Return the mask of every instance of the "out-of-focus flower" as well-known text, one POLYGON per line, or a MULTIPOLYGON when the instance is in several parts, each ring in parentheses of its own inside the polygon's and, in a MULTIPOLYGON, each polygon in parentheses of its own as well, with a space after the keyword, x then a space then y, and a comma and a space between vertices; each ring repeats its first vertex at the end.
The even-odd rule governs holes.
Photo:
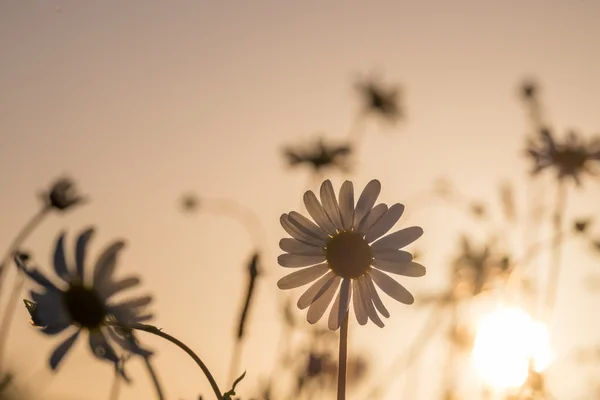
POLYGON ((316 171, 321 171, 325 169, 337 168, 343 171, 349 170, 350 165, 349 159, 351 155, 351 148, 348 144, 335 145, 327 144, 320 138, 317 142, 304 149, 287 147, 283 151, 284 155, 289 165, 293 167, 304 164, 309 166, 316 171))
POLYGON ((370 79, 365 81, 359 82, 356 86, 363 103, 363 109, 366 114, 377 116, 383 120, 390 123, 396 123, 403 115, 399 100, 400 92, 399 87, 395 86, 391 86, 387 87, 377 80, 370 79))
POLYGON ((341 286, 329 315, 328 326, 332 331, 338 329, 348 314, 351 296, 358 324, 365 325, 370 318, 377 326, 384 327, 378 313, 387 318, 389 314, 378 294, 374 284, 391 297, 404 304, 413 304, 414 298, 410 292, 384 272, 413 277, 425 276, 425 267, 413 261, 411 253, 399 250, 421 237, 423 229, 414 225, 383 237, 398 221, 404 210, 404 205, 395 204, 390 207, 384 204, 374 206, 381 189, 380 181, 373 180, 366 185, 355 206, 353 184, 348 180, 341 186, 338 203, 331 181, 327 180, 320 187, 320 203, 312 191, 307 191, 304 196, 304 203, 315 223, 295 211, 281 215, 280 221, 283 227, 292 238, 285 238, 280 241, 280 248, 286 253, 278 256, 278 263, 285 268, 304 268, 279 280, 277 284, 280 289, 293 289, 317 280, 300 298, 297 304, 300 309, 308 308, 307 319, 309 323, 316 323, 323 315, 341 286))
POLYGON ((592 166, 593 163, 600 161, 600 138, 595 138, 587 144, 572 131, 567 135, 566 140, 562 143, 557 143, 549 130, 543 129, 540 133, 540 140, 536 141, 530 141, 527 148, 527 154, 531 157, 534 162, 534 167, 532 171, 534 175, 547 168, 553 167, 557 172, 557 176, 559 180, 570 177, 575 181, 577 185, 580 185, 580 175, 585 172, 594 175, 598 172, 592 166))
POLYGON ((110 297, 122 291, 137 286, 140 281, 138 277, 129 277, 119 280, 114 279, 117 257, 124 245, 123 241, 115 241, 103 251, 96 261, 91 285, 85 275, 85 267, 88 244, 93 234, 93 229, 84 230, 78 237, 75 248, 75 266, 69 265, 65 253, 64 245, 65 233, 58 237, 54 253, 54 270, 60 281, 57 285, 47 278, 38 268, 28 266, 17 254, 15 260, 19 268, 41 288, 30 291, 32 302, 25 302, 34 324, 39 327, 42 332, 48 335, 56 335, 68 329, 75 328, 74 332, 54 350, 50 358, 50 367, 55 371, 63 358, 83 331, 89 332, 89 346, 95 356, 113 363, 115 368, 119 368, 119 359, 106 334, 118 345, 125 350, 146 357, 151 353, 143 349, 129 337, 126 329, 108 325, 116 324, 124 328, 132 323, 146 321, 152 316, 144 311, 151 301, 151 296, 134 297, 114 304, 110 297))
POLYGON ((66 210, 76 205, 81 204, 87 200, 78 193, 75 183, 69 178, 60 178, 53 183, 49 191, 41 195, 42 201, 44 201, 47 206, 60 211, 66 210))
POLYGON ((537 84, 533 81, 525 81, 521 87, 521 91, 522 97, 526 100, 536 99, 539 90, 537 84))
POLYGON ((588 229, 592 222, 591 218, 585 218, 583 219, 579 219, 575 221, 574 220, 573 227, 574 231, 578 233, 585 233, 588 229))
POLYGON ((192 212, 197 211, 200 206, 200 200, 195 194, 191 193, 187 193, 182 196, 180 203, 181 207, 184 212, 192 212))
POLYGON ((499 254, 493 250, 493 243, 487 245, 480 249, 476 249, 471 243, 467 236, 463 236, 461 242, 461 251, 453 263, 453 291, 456 298, 475 296, 486 290, 492 283, 493 279, 505 276, 508 271, 510 264, 508 258, 499 254))

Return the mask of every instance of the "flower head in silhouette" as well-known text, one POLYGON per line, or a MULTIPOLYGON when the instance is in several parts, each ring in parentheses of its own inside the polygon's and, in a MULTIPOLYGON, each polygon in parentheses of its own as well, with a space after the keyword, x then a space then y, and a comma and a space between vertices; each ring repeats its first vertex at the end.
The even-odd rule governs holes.
POLYGON ((581 185, 580 176, 583 173, 595 174, 598 172, 593 168, 592 164, 600 161, 600 139, 596 138, 587 144, 573 131, 569 132, 564 143, 558 143, 549 130, 543 129, 540 133, 540 140, 536 142, 531 140, 527 148, 527 153, 534 162, 534 167, 532 171, 534 175, 548 168, 553 168, 556 170, 558 179, 561 180, 569 177, 573 179, 577 185, 581 185))
POLYGON ((350 167, 349 162, 349 158, 351 154, 351 147, 345 144, 337 145, 326 144, 322 138, 306 149, 295 149, 288 147, 283 150, 285 158, 290 166, 293 167, 300 165, 307 165, 316 171, 320 171, 329 168, 337 168, 343 171, 347 171, 350 167))
POLYGON ((402 116, 402 111, 399 98, 400 94, 399 87, 395 86, 387 87, 377 80, 371 79, 366 81, 358 82, 357 87, 358 91, 363 103, 363 110, 366 114, 376 116, 392 124, 397 122, 402 116))
POLYGON ((73 180, 66 178, 60 178, 53 183, 49 191, 41 195, 42 199, 48 207, 61 211, 66 210, 76 205, 83 203, 86 199, 78 193, 76 186, 73 180))
POLYGON ((453 280, 452 285, 454 294, 453 299, 469 296, 475 296, 487 290, 492 283, 494 279, 506 276, 509 266, 508 258, 499 255, 494 249, 494 243, 489 243, 482 248, 475 248, 467 237, 463 237, 461 241, 461 251, 453 263, 453 280))
POLYGON ((374 206, 381 189, 379 181, 373 180, 366 185, 355 206, 353 184, 349 181, 344 182, 339 193, 339 203, 330 180, 325 180, 320 188, 320 202, 312 191, 306 191, 304 201, 309 214, 317 224, 295 211, 281 215, 280 222, 291 238, 285 238, 280 241, 280 247, 285 253, 278 257, 279 264, 286 268, 303 268, 280 279, 277 284, 280 289, 293 289, 317 280, 300 298, 297 304, 300 309, 308 308, 307 321, 315 324, 324 314, 337 292, 337 297, 329 315, 328 326, 332 331, 338 329, 348 314, 351 296, 357 321, 363 326, 370 318, 377 326, 384 327, 379 314, 389 318, 389 313, 383 304, 376 289, 375 284, 385 293, 401 303, 412 304, 415 300, 410 292, 384 272, 411 277, 425 276, 425 267, 413 261, 411 253, 400 250, 420 237, 423 232, 422 228, 414 226, 384 236, 399 220, 404 210, 404 205, 395 204, 390 207, 384 204, 374 206))
POLYGON ((112 296, 126 289, 133 288, 139 284, 138 277, 129 277, 118 280, 114 279, 117 257, 124 245, 123 241, 115 241, 102 251, 96 262, 91 282, 86 278, 85 269, 88 244, 93 234, 93 228, 82 232, 77 239, 75 249, 74 266, 67 261, 64 246, 65 233, 61 234, 57 241, 54 253, 54 269, 59 281, 56 285, 37 268, 28 266, 26 261, 16 255, 15 260, 19 268, 40 287, 30 292, 32 301, 26 301, 27 308, 32 318, 32 323, 47 335, 57 335, 68 329, 76 330, 55 349, 50 358, 50 367, 55 371, 61 361, 83 331, 89 332, 89 345, 92 352, 96 357, 112 362, 117 369, 120 365, 118 357, 109 339, 125 350, 146 357, 152 353, 142 348, 128 336, 127 329, 107 325, 117 324, 126 328, 131 323, 147 321, 152 316, 145 311, 151 300, 150 296, 137 297, 117 302, 111 301, 112 296))

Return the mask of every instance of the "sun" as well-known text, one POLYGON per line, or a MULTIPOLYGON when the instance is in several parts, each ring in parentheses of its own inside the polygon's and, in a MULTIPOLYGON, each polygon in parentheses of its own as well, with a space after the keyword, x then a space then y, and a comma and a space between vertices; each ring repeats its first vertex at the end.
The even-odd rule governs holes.
POLYGON ((473 359, 476 369, 486 383, 497 389, 507 389, 520 387, 527 379, 530 361, 532 361, 535 370, 540 373, 549 365, 551 357, 550 342, 548 331, 545 325, 533 320, 528 313, 518 308, 501 308, 483 319, 478 329, 473 352, 473 359))

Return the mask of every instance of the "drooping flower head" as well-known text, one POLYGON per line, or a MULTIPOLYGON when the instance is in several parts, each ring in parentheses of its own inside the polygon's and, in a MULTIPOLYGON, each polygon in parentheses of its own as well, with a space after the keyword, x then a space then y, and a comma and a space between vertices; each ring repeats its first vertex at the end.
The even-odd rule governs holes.
POLYGON ((560 180, 570 177, 580 186, 580 175, 583 173, 596 174, 592 164, 600 161, 600 140, 596 139, 587 144, 574 132, 570 132, 563 143, 557 143, 549 130, 543 129, 540 133, 540 140, 537 142, 532 141, 528 144, 527 153, 534 161, 534 167, 531 173, 536 174, 547 168, 553 167, 557 172, 557 177, 560 180))
POLYGON ((327 323, 331 330, 337 330, 348 314, 351 297, 357 321, 363 326, 370 318, 377 326, 384 327, 379 314, 387 318, 389 314, 379 296, 375 284, 385 293, 401 303, 412 304, 414 299, 410 292, 389 276, 386 272, 412 277, 425 276, 425 267, 413 261, 411 253, 400 250, 420 237, 424 231, 419 227, 413 226, 384 236, 399 220, 404 210, 404 205, 396 204, 389 207, 385 204, 374 205, 381 190, 380 182, 376 180, 369 182, 355 204, 353 183, 349 181, 344 182, 339 193, 339 203, 330 180, 326 180, 320 187, 320 202, 312 191, 307 191, 304 196, 304 203, 314 222, 295 211, 282 215, 280 219, 281 225, 291 237, 282 239, 279 244, 284 253, 278 257, 278 263, 285 268, 303 268, 280 279, 277 286, 281 289, 290 289, 302 286, 316 280, 300 298, 297 304, 300 309, 308 308, 307 321, 314 324, 322 317, 333 298, 337 295, 327 323))
POLYGON ((147 321, 153 317, 145 310, 151 301, 151 296, 144 296, 113 302, 112 297, 122 291, 137 286, 140 281, 138 277, 128 277, 121 279, 114 279, 117 257, 124 245, 124 241, 115 241, 103 251, 96 261, 92 279, 88 279, 85 269, 88 244, 94 232, 92 228, 84 231, 78 236, 75 247, 74 264, 68 261, 64 246, 65 236, 63 232, 58 238, 54 253, 54 270, 58 278, 56 284, 49 279, 37 268, 28 266, 26 261, 17 254, 15 260, 19 268, 40 287, 30 291, 31 301, 25 301, 32 318, 32 323, 47 335, 57 335, 66 330, 75 331, 55 349, 50 358, 50 367, 55 370, 65 355, 83 331, 89 332, 89 345, 92 352, 96 357, 112 362, 119 370, 119 358, 111 342, 126 351, 147 357, 152 353, 141 347, 131 336, 125 327, 132 323, 147 321))
POLYGON ((84 197, 79 194, 75 185, 74 181, 69 178, 64 177, 57 180, 53 183, 49 191, 41 195, 42 199, 48 206, 60 211, 66 210, 85 201, 84 197))

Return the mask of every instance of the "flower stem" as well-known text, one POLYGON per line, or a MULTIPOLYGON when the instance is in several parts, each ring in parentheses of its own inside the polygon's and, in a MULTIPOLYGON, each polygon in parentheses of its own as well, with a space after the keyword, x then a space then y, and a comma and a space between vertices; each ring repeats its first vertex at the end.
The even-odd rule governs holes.
POLYGON ((2 292, 1 288, 3 280, 4 271, 14 252, 18 250, 25 240, 42 221, 51 209, 50 207, 44 207, 31 217, 29 221, 25 224, 14 238, 0 262, 0 293, 2 292))
POLYGON ((345 400, 346 396, 346 383, 347 355, 348 330, 349 320, 349 314, 347 314, 342 324, 340 334, 338 368, 338 381, 337 396, 337 400, 345 400))
POLYGON ((113 381, 111 387, 109 395, 109 400, 118 400, 120 394, 121 382, 121 377, 117 371, 116 371, 114 375, 113 381))
POLYGON ((139 323, 131 323, 126 326, 126 328, 142 331, 153 334, 167 340, 177 346, 189 355, 193 359, 203 372, 208 380, 218 400, 224 400, 221 391, 212 374, 200 358, 185 344, 176 338, 153 326, 139 323))
POLYGON ((159 400, 163 400, 165 399, 161 385, 155 370, 154 369, 150 361, 150 357, 143 357, 147 369, 149 373, 153 383, 159 400))
POLYGON ((547 316, 549 318, 556 304, 559 283, 561 262, 561 252, 562 248, 561 244, 562 236, 561 234, 563 222, 564 212, 566 208, 566 188, 562 180, 559 180, 557 188, 556 203, 553 218, 553 229, 554 233, 552 247, 552 252, 549 277, 545 305, 547 316))
MULTIPOLYGON (((3 368, 4 352, 19 297, 24 284, 24 276, 19 272, 5 308, 0 326, 0 372, 3 368)), ((25 240, 38 225, 40 224, 51 209, 52 208, 47 206, 40 209, 23 227, 15 237, 6 252, 0 263, 0 293, 2 293, 2 286, 4 275, 4 271, 14 252, 19 250, 25 240)))

